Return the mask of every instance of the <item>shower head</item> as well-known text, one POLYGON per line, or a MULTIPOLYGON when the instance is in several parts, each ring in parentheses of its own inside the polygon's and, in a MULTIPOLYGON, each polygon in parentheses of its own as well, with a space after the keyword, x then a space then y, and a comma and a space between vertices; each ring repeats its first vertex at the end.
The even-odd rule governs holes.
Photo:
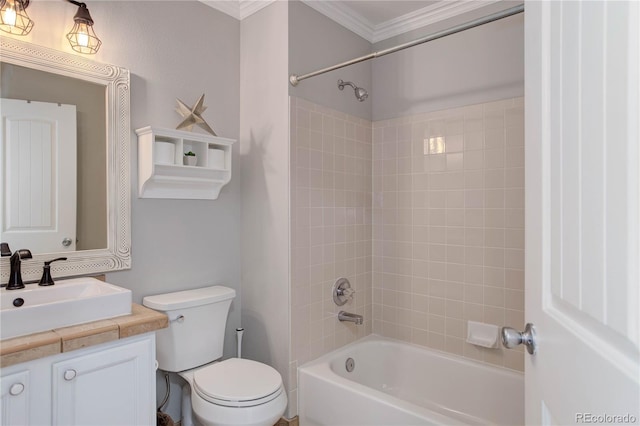
POLYGON ((358 87, 355 84, 351 82, 345 82, 339 78, 338 83, 338 89, 343 90, 345 85, 349 85, 350 86, 354 89, 354 93, 358 101, 362 102, 368 97, 368 93, 364 88, 358 87))
POLYGON ((360 87, 359 87, 355 89, 355 95, 357 99, 361 102, 368 98, 368 92, 364 89, 360 87))

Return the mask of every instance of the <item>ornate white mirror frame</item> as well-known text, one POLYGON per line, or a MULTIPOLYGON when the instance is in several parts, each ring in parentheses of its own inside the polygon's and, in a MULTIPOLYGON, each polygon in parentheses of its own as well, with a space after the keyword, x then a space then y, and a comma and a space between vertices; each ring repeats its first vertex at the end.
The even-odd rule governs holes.
MULTIPOLYGON (((62 277, 102 273, 131 268, 130 195, 130 75, 128 70, 117 66, 99 63, 82 57, 10 38, 0 36, 0 60, 4 62, 87 81, 105 86, 106 113, 107 171, 107 248, 61 253, 34 253, 32 259, 22 261, 22 275, 25 282, 38 280, 42 273, 43 262, 63 255, 69 259, 65 262, 57 262, 51 266, 54 276, 62 277)), ((6 284, 10 274, 9 257, 1 257, 0 283, 6 284)), ((14 250, 30 247, 10 247, 14 250)))

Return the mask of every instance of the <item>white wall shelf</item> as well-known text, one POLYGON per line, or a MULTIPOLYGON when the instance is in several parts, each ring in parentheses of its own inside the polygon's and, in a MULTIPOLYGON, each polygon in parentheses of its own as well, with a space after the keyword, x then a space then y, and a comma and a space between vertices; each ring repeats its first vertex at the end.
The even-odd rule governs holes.
POLYGON ((177 130, 158 128, 150 126, 135 130, 138 137, 138 197, 143 198, 193 199, 217 199, 221 190, 231 179, 232 146, 235 140, 213 136, 177 130), (174 145, 174 150, 173 158, 160 158, 158 141, 174 145), (192 151, 196 154, 197 162, 195 166, 189 166, 183 165, 183 156, 187 151, 192 151), (221 150, 224 154, 224 160, 215 161, 213 150, 221 150))

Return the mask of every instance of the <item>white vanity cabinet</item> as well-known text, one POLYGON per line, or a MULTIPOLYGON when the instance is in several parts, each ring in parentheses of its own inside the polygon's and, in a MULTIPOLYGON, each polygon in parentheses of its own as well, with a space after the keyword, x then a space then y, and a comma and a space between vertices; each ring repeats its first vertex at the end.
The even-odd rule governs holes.
POLYGON ((23 425, 30 424, 29 409, 29 394, 31 390, 30 375, 28 370, 20 369, 22 370, 11 374, 2 374, 0 381, 1 398, 0 409, 0 424, 5 425, 23 425))
POLYGON ((75 425, 81 426, 96 425, 152 425, 156 423, 155 404, 155 332, 140 335, 7 367, 2 369, 2 412, 0 416, 3 425, 42 425, 47 424, 64 426, 75 425), (22 392, 16 393, 23 386, 22 392))

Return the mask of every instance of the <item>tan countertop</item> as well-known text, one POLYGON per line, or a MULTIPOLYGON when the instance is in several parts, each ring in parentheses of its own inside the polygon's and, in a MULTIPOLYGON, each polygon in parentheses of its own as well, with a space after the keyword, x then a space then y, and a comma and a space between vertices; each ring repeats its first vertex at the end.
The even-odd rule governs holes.
POLYGON ((12 365, 91 346, 162 329, 168 327, 168 319, 166 315, 134 303, 131 314, 93 322, 41 332, 0 341, 0 367, 7 367, 12 365))

